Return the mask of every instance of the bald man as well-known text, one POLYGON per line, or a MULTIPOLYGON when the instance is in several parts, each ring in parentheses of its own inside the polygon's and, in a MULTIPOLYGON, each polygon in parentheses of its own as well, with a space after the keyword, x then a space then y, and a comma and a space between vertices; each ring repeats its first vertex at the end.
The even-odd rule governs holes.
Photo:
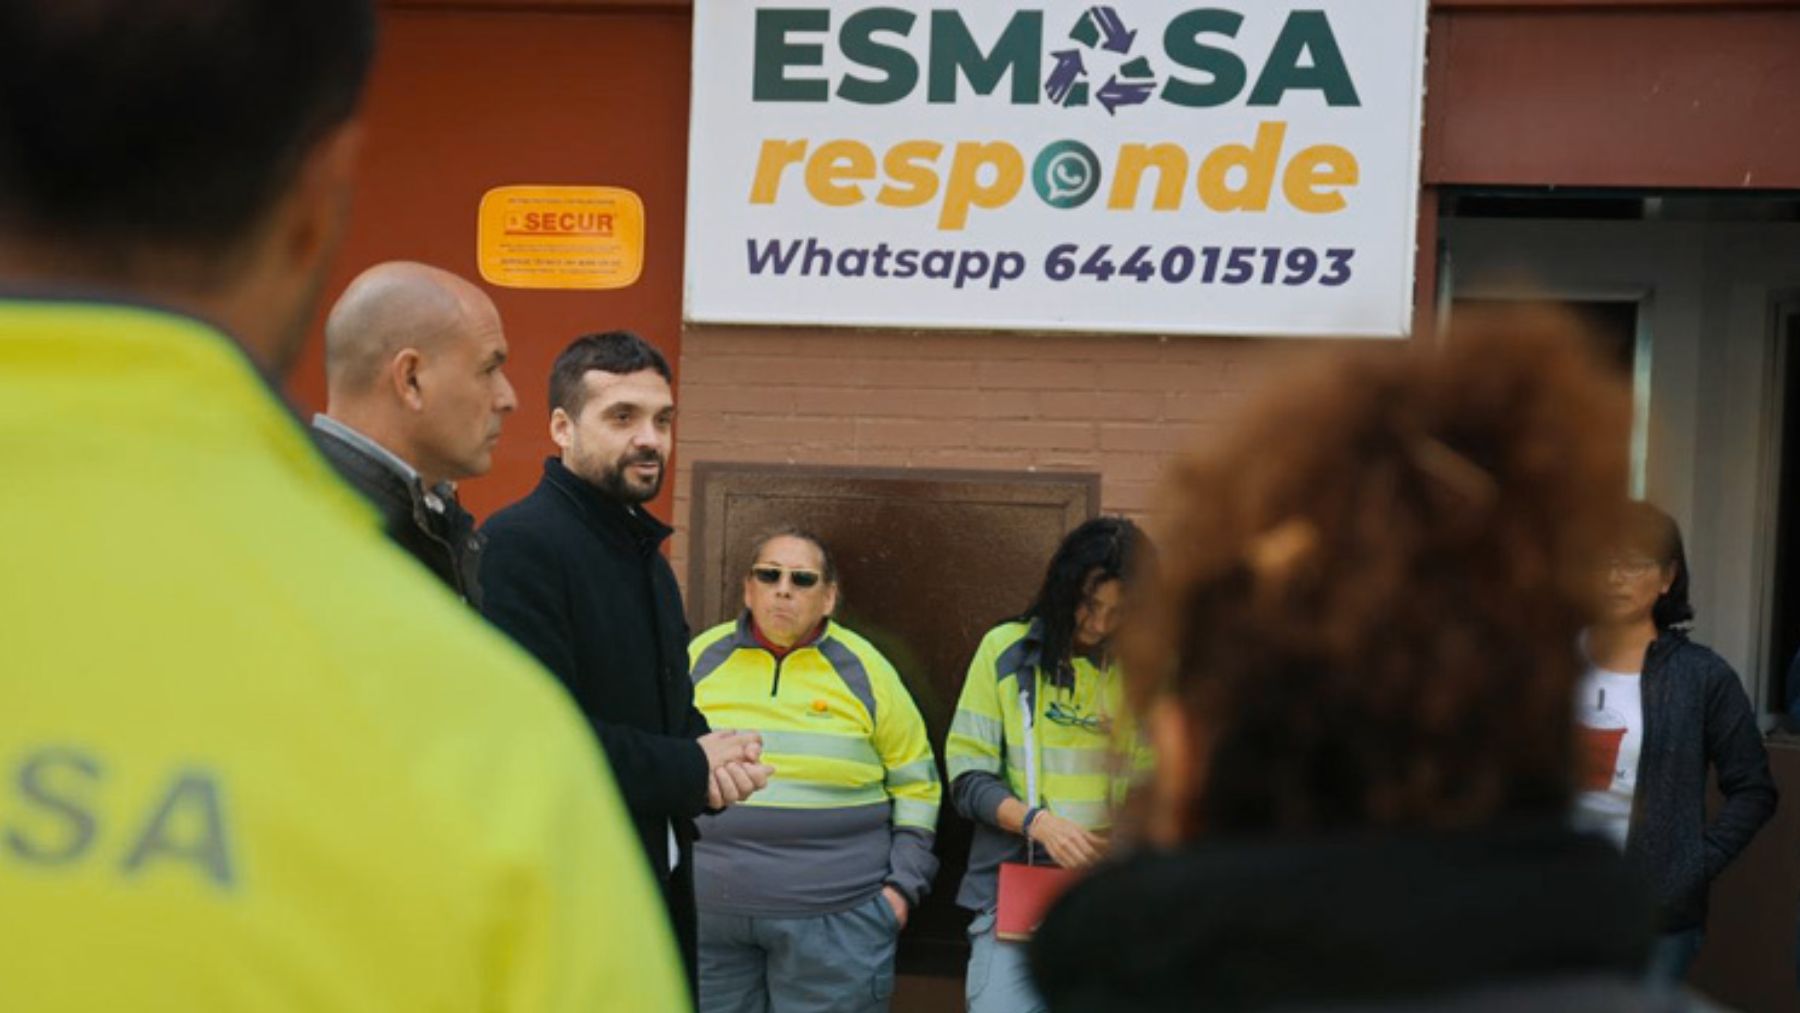
POLYGON ((479 288, 454 274, 422 264, 394 261, 372 267, 356 278, 333 308, 326 323, 327 410, 312 420, 317 443, 343 476, 382 512, 388 535, 467 602, 480 606, 479 564, 482 542, 471 517, 457 502, 453 483, 488 472, 505 416, 516 408, 514 392, 502 370, 508 349, 497 308, 479 288))

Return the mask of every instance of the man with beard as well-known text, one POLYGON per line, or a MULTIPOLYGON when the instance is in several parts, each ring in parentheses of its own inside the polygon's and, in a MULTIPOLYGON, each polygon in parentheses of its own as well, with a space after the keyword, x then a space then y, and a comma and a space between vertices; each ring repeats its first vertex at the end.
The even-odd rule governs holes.
POLYGON ((456 500, 455 482, 487 473, 504 419, 516 406, 514 392, 503 371, 508 349, 498 310, 483 290, 454 274, 419 263, 388 262, 367 269, 352 282, 332 310, 326 324, 327 412, 313 417, 314 440, 340 473, 380 511, 387 535, 462 598, 479 608, 478 572, 481 546, 472 518, 456 500))
POLYGON ((686 654, 688 630, 674 574, 658 549, 672 530, 642 508, 661 488, 672 443, 674 404, 669 366, 660 352, 632 332, 616 331, 579 337, 557 358, 550 377, 551 435, 562 456, 546 460, 543 479, 529 496, 494 515, 483 528, 487 541, 481 576, 484 614, 561 678, 597 732, 618 780, 653 872, 658 876, 692 982, 695 968, 696 920, 691 859, 695 816, 742 800, 766 784, 770 769, 760 763, 761 739, 752 733, 712 732, 694 705, 686 654))

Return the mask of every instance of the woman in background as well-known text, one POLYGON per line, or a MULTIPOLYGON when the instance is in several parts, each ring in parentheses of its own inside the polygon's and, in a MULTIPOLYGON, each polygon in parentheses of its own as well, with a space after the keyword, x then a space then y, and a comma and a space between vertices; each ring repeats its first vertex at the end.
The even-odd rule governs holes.
POLYGON ((1577 801, 1577 823, 1610 839, 1651 886, 1660 928, 1651 963, 1652 978, 1667 983, 1683 978, 1702 944, 1709 883, 1733 860, 1774 812, 1777 795, 1755 714, 1736 674, 1718 654, 1686 638, 1694 613, 1688 599, 1689 576, 1681 535, 1673 519, 1649 503, 1632 503, 1601 561, 1601 610, 1581 641, 1589 666, 1576 695, 1576 711, 1584 746, 1583 785, 1577 801), (1725 802, 1710 822, 1706 815, 1706 777, 1710 767, 1725 802))
POLYGON ((1124 709, 1123 686, 1112 644, 1122 622, 1126 580, 1145 549, 1143 535, 1130 520, 1109 517, 1088 521, 1066 536, 1051 561, 1035 600, 1023 615, 996 626, 984 636, 969 667, 945 747, 953 802, 958 812, 975 824, 968 866, 955 902, 976 915, 969 928, 971 954, 965 985, 969 1013, 1032 1013, 1045 1007, 1031 987, 1023 944, 995 937, 999 865, 1033 857, 1072 869, 1086 868, 1101 857, 1112 814, 1114 720, 1124 709))

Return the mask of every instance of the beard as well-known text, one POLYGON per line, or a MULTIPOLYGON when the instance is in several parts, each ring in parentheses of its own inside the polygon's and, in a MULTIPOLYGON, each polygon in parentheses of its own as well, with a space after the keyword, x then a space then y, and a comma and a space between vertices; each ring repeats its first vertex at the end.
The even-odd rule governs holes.
POLYGON ((661 488, 667 469, 663 456, 655 450, 642 450, 628 453, 609 465, 601 465, 584 476, 612 500, 628 505, 640 505, 655 498, 661 488), (628 469, 639 463, 656 463, 659 467, 654 479, 644 480, 631 475, 628 469))

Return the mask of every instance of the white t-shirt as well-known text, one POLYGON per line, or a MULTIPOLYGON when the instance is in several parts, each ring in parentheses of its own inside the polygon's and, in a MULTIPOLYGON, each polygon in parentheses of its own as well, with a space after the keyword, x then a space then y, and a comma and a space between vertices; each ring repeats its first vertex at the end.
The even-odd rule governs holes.
POLYGON ((1580 784, 1575 809, 1576 828, 1604 835, 1623 850, 1629 829, 1644 728, 1640 675, 1591 667, 1582 677, 1575 696, 1580 784))

